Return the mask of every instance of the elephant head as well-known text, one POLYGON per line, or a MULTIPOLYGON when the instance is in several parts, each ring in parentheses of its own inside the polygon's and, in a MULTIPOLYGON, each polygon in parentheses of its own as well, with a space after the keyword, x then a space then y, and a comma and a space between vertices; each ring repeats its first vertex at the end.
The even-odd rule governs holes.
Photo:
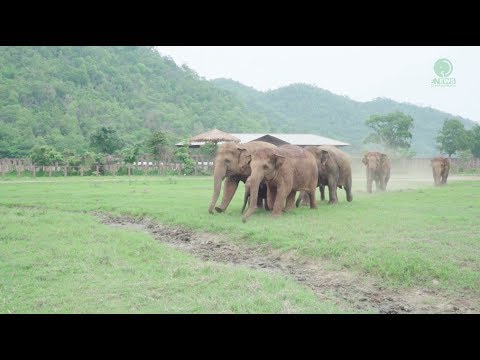
POLYGON ((376 152, 369 152, 364 155, 362 162, 366 167, 368 172, 373 172, 377 170, 380 166, 380 154, 376 152))
POLYGON ((246 169, 242 169, 239 165, 240 161, 241 150, 237 144, 229 143, 225 143, 220 146, 217 152, 215 160, 214 179, 214 190, 211 202, 209 208, 209 212, 213 214, 213 209, 218 199, 220 193, 222 182, 228 174, 238 174, 242 172, 246 171, 246 169))
POLYGON ((279 153, 277 149, 263 149, 259 150, 254 153, 247 156, 251 170, 251 174, 249 178, 250 184, 250 205, 242 220, 244 223, 253 213, 257 206, 257 201, 259 188, 261 181, 270 181, 275 179, 278 171, 284 163, 286 159, 285 155, 279 153))

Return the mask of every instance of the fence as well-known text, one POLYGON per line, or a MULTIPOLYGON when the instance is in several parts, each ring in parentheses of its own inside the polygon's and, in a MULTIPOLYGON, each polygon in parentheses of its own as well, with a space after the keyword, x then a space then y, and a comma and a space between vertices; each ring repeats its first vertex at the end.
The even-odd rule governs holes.
MULTIPOLYGON (((134 164, 129 164, 118 162, 112 162, 105 164, 82 165, 74 166, 57 163, 53 165, 45 166, 33 165, 30 159, 0 159, 0 173, 3 177, 4 175, 14 173, 19 176, 29 173, 35 178, 40 172, 49 176, 60 173, 64 176, 75 175, 83 176, 88 175, 93 175, 97 176, 104 175, 116 175, 119 173, 127 175, 137 174, 140 172, 146 175, 152 174, 163 175, 172 175, 170 174, 184 175, 185 165, 181 163, 175 162, 170 159, 154 160, 146 156, 140 156, 134 164)), ((204 175, 213 173, 214 160, 210 157, 199 155, 191 155, 190 157, 194 160, 193 175, 204 175)))
MULTIPOLYGON (((116 161, 105 164, 98 164, 71 166, 57 163, 50 166, 40 166, 32 164, 29 159, 0 159, 0 174, 3 176, 14 173, 19 176, 29 173, 34 177, 40 172, 49 176, 60 174, 64 176, 75 175, 83 176, 88 175, 100 176, 101 175, 114 175, 121 174, 129 175, 141 173, 145 175, 173 175, 171 174, 183 175, 185 168, 184 164, 172 161, 171 159, 157 160, 151 159, 147 156, 140 156, 134 164, 127 164, 116 161)), ((429 171, 431 158, 414 158, 410 159, 395 159, 391 160, 392 165, 397 171, 402 172, 429 171)), ((214 165, 214 158, 201 155, 189 155, 194 161, 193 175, 209 175, 213 173, 214 165)), ((457 171, 461 167, 467 169, 480 168, 480 159, 476 158, 462 164, 461 159, 455 158, 450 159, 452 171, 457 171)), ((355 172, 360 171, 364 172, 364 166, 360 158, 352 157, 352 170, 355 172)))

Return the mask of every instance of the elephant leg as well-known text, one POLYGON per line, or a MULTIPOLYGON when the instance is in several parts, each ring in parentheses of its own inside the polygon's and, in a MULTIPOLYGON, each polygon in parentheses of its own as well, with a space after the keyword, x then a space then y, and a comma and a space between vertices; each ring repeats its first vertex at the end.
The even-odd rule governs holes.
POLYGON ((367 191, 368 193, 372 193, 372 185, 373 179, 371 177, 367 177, 367 191))
POLYGON ((249 200, 250 196, 246 194, 245 193, 244 199, 243 208, 242 206, 241 214, 243 214, 246 206, 247 206, 247 202, 248 202, 248 206, 250 205, 250 201, 249 200))
POLYGON ((337 184, 333 177, 329 176, 328 180, 329 196, 329 204, 334 204, 338 203, 337 192, 337 184))
POLYGON ((295 203, 296 207, 299 207, 304 196, 304 191, 300 191, 299 195, 295 203))
POLYGON ((443 184, 447 184, 447 182, 448 174, 444 174, 442 177, 442 182, 443 184))
POLYGON ((265 196, 264 203, 264 209, 267 211, 271 210, 270 209, 268 206, 267 196, 266 198, 265 196))
POLYGON ((267 204, 269 209, 273 210, 276 199, 277 193, 277 189, 275 186, 271 186, 267 184, 267 204))
POLYGON ((351 192, 352 184, 352 180, 351 176, 349 177, 348 177, 346 186, 344 188, 346 193, 347 201, 350 202, 353 200, 352 191, 351 192))
POLYGON ((279 217, 281 214, 284 207, 287 196, 289 194, 287 190, 282 188, 277 188, 277 190, 275 200, 273 207, 272 216, 275 217, 279 217))
POLYGON ((308 196, 309 194, 310 202, 310 207, 311 209, 315 209, 317 208, 316 197, 316 188, 310 189, 312 190, 307 191, 308 196))
POLYGON ((319 187, 320 191, 321 201, 325 201, 325 186, 321 184, 319 187))
POLYGON ((295 202, 296 191, 291 191, 289 195, 287 196, 285 210, 286 211, 291 209, 294 208, 295 202))
POLYGON ((220 213, 225 211, 232 199, 238 187, 239 181, 240 180, 235 180, 228 178, 227 178, 225 182, 223 196, 221 205, 219 207, 215 207, 215 210, 220 213))
POLYGON ((257 196, 257 206, 258 208, 262 208, 263 206, 263 198, 259 196, 258 198, 257 196))

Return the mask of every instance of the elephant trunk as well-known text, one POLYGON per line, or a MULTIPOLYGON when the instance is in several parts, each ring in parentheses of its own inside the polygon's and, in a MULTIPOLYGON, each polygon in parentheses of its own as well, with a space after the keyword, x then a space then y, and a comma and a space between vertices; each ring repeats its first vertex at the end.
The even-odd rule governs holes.
POLYGON ((249 208, 248 208, 246 213, 245 214, 242 218, 244 224, 253 213, 257 207, 257 203, 259 188, 261 180, 260 176, 257 179, 253 178, 253 172, 252 175, 250 185, 250 197, 249 208))
POLYGON ((214 177, 214 190, 211 202, 208 210, 210 214, 213 214, 213 210, 219 197, 222 183, 226 176, 226 169, 224 165, 218 161, 217 160, 215 164, 214 177))

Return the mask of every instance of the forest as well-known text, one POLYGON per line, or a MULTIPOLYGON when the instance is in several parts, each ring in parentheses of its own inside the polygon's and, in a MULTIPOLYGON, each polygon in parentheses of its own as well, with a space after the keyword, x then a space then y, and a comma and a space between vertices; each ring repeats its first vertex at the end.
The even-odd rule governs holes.
POLYGON ((398 111, 412 117, 414 121, 412 132, 413 137, 411 147, 417 156, 433 156, 439 153, 436 141, 437 135, 442 128, 444 121, 448 119, 458 119, 468 131, 476 124, 472 121, 428 107, 422 107, 406 103, 401 103, 385 98, 378 98, 368 102, 358 102, 347 97, 334 94, 329 91, 307 84, 294 84, 270 91, 262 92, 229 79, 216 79, 212 81, 220 87, 229 91, 236 96, 251 110, 266 116, 276 132, 312 133, 348 142, 353 145, 348 150, 354 153, 360 153, 366 150, 368 145, 362 143, 370 131, 365 121, 372 115, 378 114, 383 115, 398 111))
POLYGON ((102 127, 113 128, 125 145, 141 144, 153 131, 162 131, 172 142, 216 127, 238 132, 264 131, 269 129, 269 124, 265 117, 249 110, 230 93, 201 78, 192 70, 185 66, 179 68, 173 60, 162 56, 154 48, 142 47, 22 47, 0 47, 0 157, 26 157, 34 146, 49 145, 61 152, 82 153, 91 149, 91 136, 102 127))
POLYGON ((120 148, 140 147, 140 151, 146 151, 147 139, 157 132, 163 133, 170 144, 196 134, 215 128, 230 132, 312 133, 352 143, 349 152, 360 153, 369 147, 363 141, 370 131, 364 122, 373 114, 383 114, 399 111, 414 118, 412 148, 417 156, 432 156, 438 154, 436 137, 446 119, 454 118, 461 122, 467 130, 473 127, 473 122, 435 109, 396 102, 389 99, 381 98, 366 102, 359 102, 308 84, 295 84, 270 91, 262 92, 228 79, 207 80, 185 65, 179 66, 169 57, 163 56, 152 47, 49 46, 43 47, 0 47, 0 158, 27 157, 33 147, 50 146, 63 154, 83 154, 89 151, 97 151, 94 138, 99 132, 109 131, 118 135, 118 143, 120 148))

